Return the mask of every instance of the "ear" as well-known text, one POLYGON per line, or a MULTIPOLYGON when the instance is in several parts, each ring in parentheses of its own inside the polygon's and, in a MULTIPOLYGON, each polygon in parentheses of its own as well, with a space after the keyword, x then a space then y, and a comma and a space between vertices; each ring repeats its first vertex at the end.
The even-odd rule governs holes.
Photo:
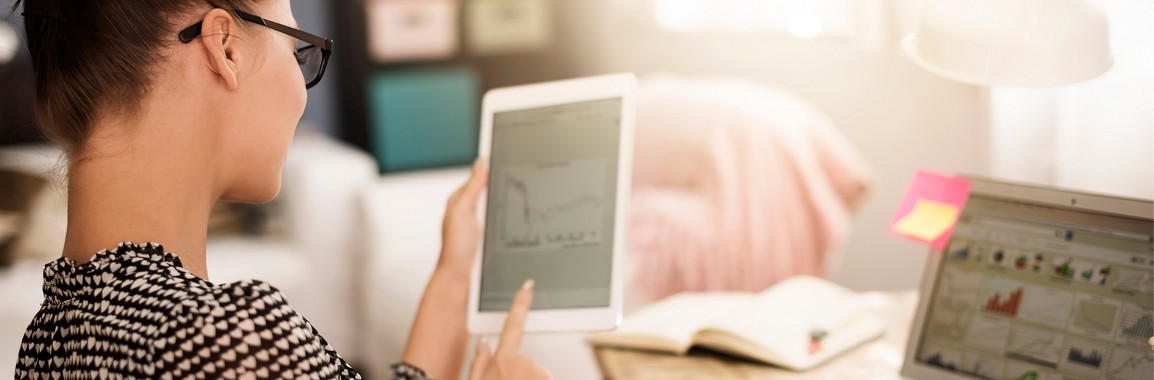
POLYGON ((218 8, 212 10, 205 15, 202 23, 201 38, 199 39, 206 49, 209 67, 223 82, 230 91, 236 90, 239 86, 238 79, 238 72, 241 55, 237 37, 239 30, 236 20, 227 11, 218 8))

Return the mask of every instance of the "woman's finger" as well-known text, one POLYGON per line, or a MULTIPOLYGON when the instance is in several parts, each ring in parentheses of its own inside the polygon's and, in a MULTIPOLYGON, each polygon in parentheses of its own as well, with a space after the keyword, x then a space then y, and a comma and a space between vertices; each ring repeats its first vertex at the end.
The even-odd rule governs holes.
POLYGON ((469 379, 472 380, 481 380, 484 374, 487 369, 492 358, 492 354, 486 340, 483 337, 478 344, 473 362, 471 367, 469 379))
POLYGON ((519 354, 523 334, 525 321, 531 306, 532 300, 534 281, 531 279, 526 281, 522 287, 518 292, 511 306, 498 346, 496 353, 497 356, 514 356, 519 354))

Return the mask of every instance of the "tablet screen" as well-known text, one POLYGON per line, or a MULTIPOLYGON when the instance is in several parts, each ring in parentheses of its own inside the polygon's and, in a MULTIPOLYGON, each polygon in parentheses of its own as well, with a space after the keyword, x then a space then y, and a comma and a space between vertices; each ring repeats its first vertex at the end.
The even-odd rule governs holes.
POLYGON ((601 100, 495 113, 492 122, 492 141, 489 189, 481 269, 479 311, 505 311, 510 307, 512 298, 525 280, 531 278, 535 280, 533 309, 549 309, 603 307, 609 306, 622 99, 614 98, 601 100))

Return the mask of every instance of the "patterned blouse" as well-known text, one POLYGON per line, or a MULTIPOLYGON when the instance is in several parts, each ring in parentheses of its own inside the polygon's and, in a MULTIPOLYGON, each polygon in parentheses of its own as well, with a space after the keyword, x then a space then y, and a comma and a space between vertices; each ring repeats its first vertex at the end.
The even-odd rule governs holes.
MULTIPOLYGON (((96 378, 131 378, 154 379, 183 378, 211 379, 256 378, 321 378, 359 379, 360 375, 337 353, 305 318, 291 308, 278 290, 265 283, 252 280, 216 285, 197 277, 184 269, 179 258, 154 243, 139 245, 123 242, 116 249, 101 251, 88 263, 78 265, 64 257, 48 264, 44 268, 44 303, 24 335, 15 372, 16 379, 96 378)), ((392 367, 398 379, 425 379, 425 375, 420 369, 401 363, 392 367)))

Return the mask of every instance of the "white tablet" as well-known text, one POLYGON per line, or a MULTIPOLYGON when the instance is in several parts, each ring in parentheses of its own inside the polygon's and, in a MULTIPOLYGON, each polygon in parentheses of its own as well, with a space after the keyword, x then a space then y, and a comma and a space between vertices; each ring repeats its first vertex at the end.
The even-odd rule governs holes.
POLYGON ((533 306, 525 324, 526 332, 607 330, 616 327, 620 321, 622 304, 622 267, 631 176, 634 127, 636 78, 631 74, 617 74, 490 90, 483 98, 480 155, 489 159, 490 174, 488 191, 481 202, 484 221, 483 243, 473 270, 469 301, 468 328, 472 334, 500 333, 515 293, 527 279, 535 279, 533 306))

